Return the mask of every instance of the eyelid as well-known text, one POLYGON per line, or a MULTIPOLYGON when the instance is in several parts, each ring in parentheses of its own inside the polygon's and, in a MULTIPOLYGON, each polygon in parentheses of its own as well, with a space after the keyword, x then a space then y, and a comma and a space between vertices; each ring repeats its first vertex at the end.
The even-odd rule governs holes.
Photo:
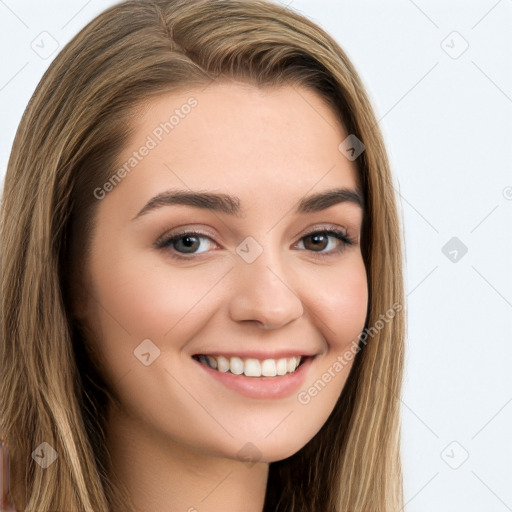
POLYGON ((348 232, 346 227, 332 224, 318 224, 320 225, 316 225, 312 228, 301 235, 301 239, 302 238, 316 232, 321 231, 328 231, 330 230, 342 232, 344 235, 348 237, 348 232))
POLYGON ((172 238, 194 233, 195 234, 208 238, 212 241, 218 245, 214 238, 215 235, 206 231, 202 231, 200 228, 190 227, 185 226, 180 228, 174 228, 178 231, 170 230, 165 232, 160 236, 157 239, 154 243, 154 246, 158 247, 172 238))
MULTIPOLYGON (((345 240, 338 238, 342 245, 338 248, 327 252, 319 251, 311 251, 305 250, 318 257, 324 257, 333 256, 341 251, 348 245, 356 245, 359 241, 359 237, 354 238, 349 235, 346 227, 327 223, 323 224, 321 223, 311 227, 305 232, 297 236, 299 237, 294 246, 302 241, 306 237, 319 232, 325 232, 332 231, 343 236, 345 240)), ((215 241, 215 237, 210 233, 194 227, 183 226, 176 231, 167 231, 155 241, 154 246, 161 249, 166 248, 167 243, 174 239, 178 239, 182 236, 189 235, 205 237, 218 246, 220 245, 215 241)), ((184 260, 189 260, 200 257, 211 251, 207 251, 200 253, 181 253, 174 251, 173 258, 184 260)), ((329 234, 330 237, 336 237, 332 234, 329 234)))

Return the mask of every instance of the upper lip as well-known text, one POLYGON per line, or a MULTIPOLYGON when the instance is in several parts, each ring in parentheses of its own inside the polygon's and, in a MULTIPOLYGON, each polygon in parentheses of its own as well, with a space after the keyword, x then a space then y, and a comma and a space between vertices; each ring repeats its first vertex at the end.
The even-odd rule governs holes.
POLYGON ((210 350, 195 353, 194 355, 199 356, 199 355, 212 356, 239 357, 245 359, 252 358, 261 360, 287 358, 296 356, 309 357, 315 356, 315 353, 310 353, 306 351, 298 349, 284 349, 272 351, 273 352, 258 350, 242 350, 238 351, 230 349, 225 351, 221 350, 210 350))

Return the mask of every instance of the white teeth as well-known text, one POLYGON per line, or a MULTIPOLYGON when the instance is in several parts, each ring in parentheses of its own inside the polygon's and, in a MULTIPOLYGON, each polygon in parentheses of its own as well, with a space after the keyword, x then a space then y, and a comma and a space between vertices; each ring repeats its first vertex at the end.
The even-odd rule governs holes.
POLYGON ((240 375, 245 372, 244 371, 244 363, 241 358, 235 357, 231 357, 230 362, 230 369, 231 373, 238 375, 240 375))
POLYGON ((261 366, 261 375, 266 376, 276 376, 277 372, 276 371, 276 364, 275 360, 271 359, 267 359, 265 360, 264 360, 261 366))
POLYGON ((252 358, 243 359, 235 356, 228 358, 224 356, 199 355, 198 360, 211 368, 224 373, 229 372, 236 375, 244 375, 250 377, 269 377, 282 376, 295 371, 301 362, 301 356, 297 356, 285 358, 260 360, 252 358))
POLYGON ((245 361, 244 370, 243 372, 246 376, 257 377, 261 376, 261 365, 258 359, 248 359, 245 361))
POLYGON ((276 370, 277 375, 285 375, 287 372, 287 362, 286 358, 277 359, 276 370))
POLYGON ((219 371, 224 373, 229 371, 230 369, 230 364, 227 358, 223 357, 224 356, 220 356, 216 358, 217 362, 217 368, 219 371))

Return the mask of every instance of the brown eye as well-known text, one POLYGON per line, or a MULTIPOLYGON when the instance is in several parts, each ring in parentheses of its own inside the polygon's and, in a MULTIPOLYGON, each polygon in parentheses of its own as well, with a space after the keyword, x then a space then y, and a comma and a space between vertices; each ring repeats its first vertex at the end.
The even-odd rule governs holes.
POLYGON ((348 245, 353 245, 352 241, 344 232, 330 229, 332 230, 321 230, 310 233, 302 238, 301 241, 304 245, 305 249, 314 253, 318 253, 319 256, 328 256, 334 253, 340 253, 348 245), (332 247, 329 250, 325 250, 330 246, 332 247))
POLYGON ((311 250, 315 251, 320 250, 324 250, 327 246, 329 241, 329 237, 324 234, 313 234, 303 238, 304 240, 308 240, 312 243, 304 243, 304 245, 307 250, 311 250))

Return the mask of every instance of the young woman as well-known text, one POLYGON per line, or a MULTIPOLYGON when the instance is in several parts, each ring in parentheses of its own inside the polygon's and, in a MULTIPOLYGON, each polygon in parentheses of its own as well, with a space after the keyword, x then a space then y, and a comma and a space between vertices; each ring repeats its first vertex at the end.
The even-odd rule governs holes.
POLYGON ((1 222, 1 354, 0 433, 11 453, 11 494, 18 511, 70 511, 395 512, 402 507, 399 412, 403 358, 404 326, 400 231, 388 161, 375 117, 356 71, 336 42, 314 23, 281 6, 257 0, 131 0, 112 7, 87 25, 60 53, 41 80, 18 128, 5 180, 1 222))

